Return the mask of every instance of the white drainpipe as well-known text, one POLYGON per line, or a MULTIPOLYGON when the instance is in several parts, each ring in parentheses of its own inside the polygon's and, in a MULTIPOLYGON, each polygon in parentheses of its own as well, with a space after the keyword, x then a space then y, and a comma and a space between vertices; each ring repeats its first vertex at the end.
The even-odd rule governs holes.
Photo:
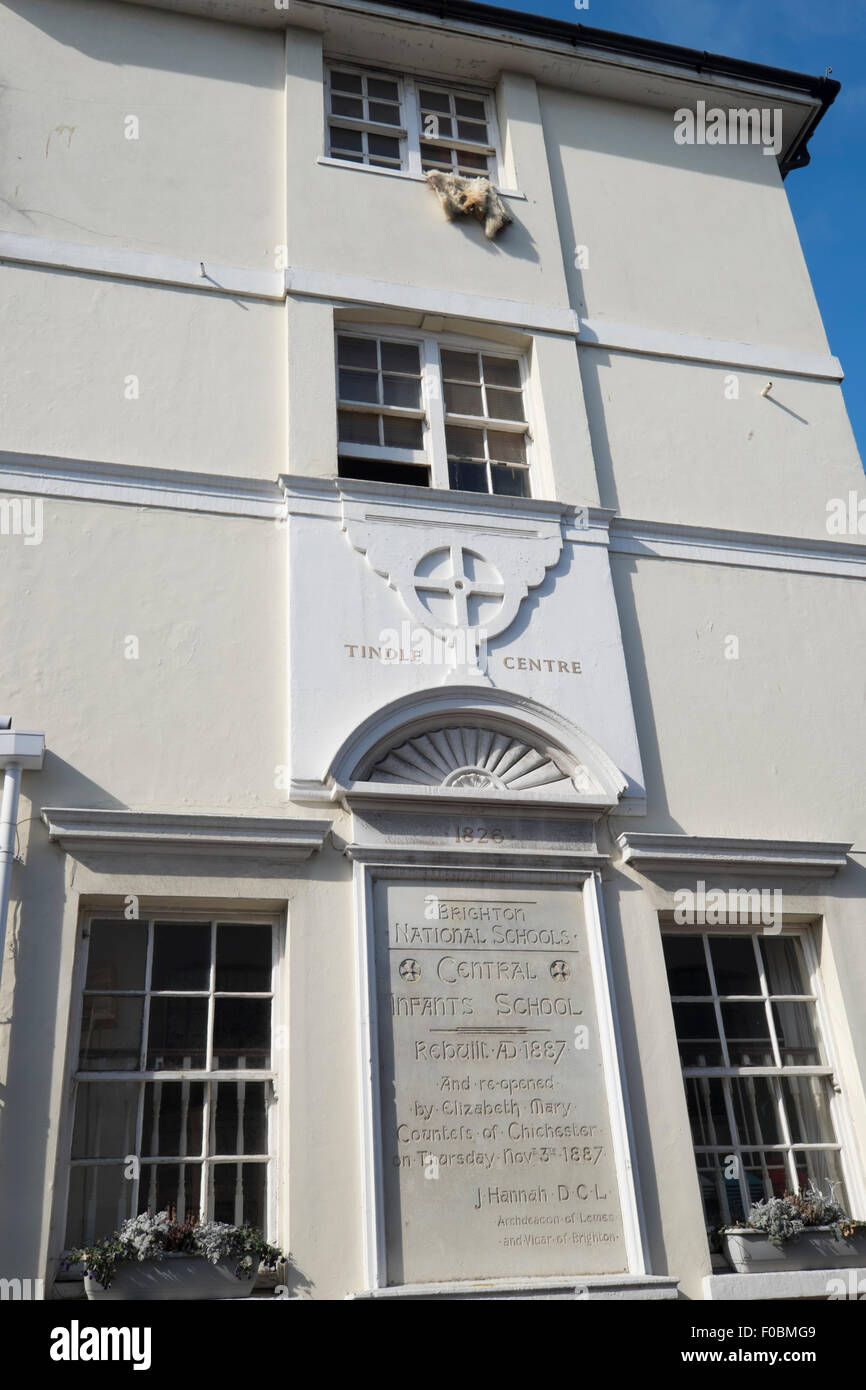
POLYGON ((11 717, 4 716, 0 718, 0 766, 5 770, 0 808, 0 977, 5 955, 6 923, 11 887, 11 876, 15 853, 19 795, 22 769, 41 770, 44 758, 44 734, 29 732, 11 732, 11 717))

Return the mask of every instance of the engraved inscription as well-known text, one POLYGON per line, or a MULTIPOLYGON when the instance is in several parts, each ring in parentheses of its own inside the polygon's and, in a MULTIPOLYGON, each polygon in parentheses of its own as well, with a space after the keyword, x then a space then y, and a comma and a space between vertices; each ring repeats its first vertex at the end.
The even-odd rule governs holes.
POLYGON ((624 1273, 627 1263, 582 899, 572 888, 509 888, 505 893, 457 878, 452 884, 376 883, 375 920, 383 1174, 388 1283, 424 1283, 438 1280, 624 1273))

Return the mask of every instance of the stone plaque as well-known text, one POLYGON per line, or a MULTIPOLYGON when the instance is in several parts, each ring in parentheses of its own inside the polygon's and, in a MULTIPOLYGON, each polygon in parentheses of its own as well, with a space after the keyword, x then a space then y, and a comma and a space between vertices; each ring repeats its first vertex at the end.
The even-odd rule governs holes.
POLYGON ((374 919, 388 1284, 628 1272, 628 1268, 582 896, 575 888, 489 887, 456 877, 452 882, 376 882, 374 919))

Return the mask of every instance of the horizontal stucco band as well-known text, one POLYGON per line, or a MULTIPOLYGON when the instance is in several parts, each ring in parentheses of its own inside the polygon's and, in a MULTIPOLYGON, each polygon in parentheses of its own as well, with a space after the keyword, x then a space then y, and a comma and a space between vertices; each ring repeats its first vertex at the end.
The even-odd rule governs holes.
POLYGON ((840 382, 844 374, 839 360, 832 355, 806 352, 776 345, 726 341, 655 328, 580 318, 570 306, 520 302, 422 286, 409 286, 333 272, 299 268, 259 270, 132 251, 127 249, 66 242, 0 231, 0 261, 48 270, 75 271, 80 273, 282 303, 288 294, 339 302, 416 311, 574 337, 580 346, 766 371, 840 382))
MULTIPOLYGON (((50 497, 254 519, 283 524, 287 513, 285 493, 279 482, 175 470, 145 468, 0 450, 0 493, 50 497)), ((853 579, 866 579, 866 545, 835 541, 687 526, 675 523, 620 518, 602 508, 586 508, 591 525, 582 528, 568 522, 568 515, 577 509, 554 504, 566 527, 565 540, 608 545, 612 552, 655 559, 720 564, 738 568, 758 568, 853 579)), ((305 478, 311 505, 318 509, 333 507, 335 520, 339 515, 339 493, 334 479, 305 478)), ((292 511, 300 504, 293 498, 292 511)))
POLYGON ((305 860, 322 847, 331 827, 331 820, 197 813, 45 807, 41 816, 52 842, 72 855, 86 850, 97 849, 104 852, 157 851, 161 853, 188 853, 213 855, 221 859, 241 855, 252 859, 305 860))

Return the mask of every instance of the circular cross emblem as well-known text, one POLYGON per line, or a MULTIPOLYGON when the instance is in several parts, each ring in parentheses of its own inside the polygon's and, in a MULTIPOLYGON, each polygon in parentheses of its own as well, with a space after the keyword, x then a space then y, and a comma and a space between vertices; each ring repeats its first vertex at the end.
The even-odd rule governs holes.
POLYGON ((414 574, 413 583, 418 600, 434 619, 450 629, 466 630, 493 622, 501 610, 505 600, 505 587, 502 577, 494 565, 475 552, 458 544, 454 544, 430 552, 419 561, 414 574))
POLYGON ((570 976, 571 972, 570 967, 566 961, 559 959, 552 961, 549 968, 551 976, 554 980, 561 981, 567 980, 570 976))
POLYGON ((407 958, 400 963, 399 970, 399 974, 404 981, 411 982, 415 982, 421 977, 421 969, 419 963, 415 960, 411 958, 407 958))

